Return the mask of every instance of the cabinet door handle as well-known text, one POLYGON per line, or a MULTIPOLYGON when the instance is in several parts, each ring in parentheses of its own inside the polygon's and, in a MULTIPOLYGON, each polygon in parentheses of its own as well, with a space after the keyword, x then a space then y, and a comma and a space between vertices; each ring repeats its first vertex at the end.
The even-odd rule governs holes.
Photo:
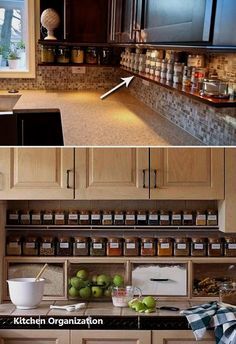
POLYGON ((154 173, 154 189, 157 189, 157 171, 155 168, 154 173))
POLYGON ((145 181, 146 174, 146 170, 144 168, 143 173, 143 188, 145 189, 146 188, 145 181))
POLYGON ((25 133, 24 132, 24 121, 22 118, 21 123, 21 145, 24 146, 24 140, 25 142, 24 137, 25 133))
POLYGON ((70 173, 74 171, 70 170, 67 170, 67 189, 71 189, 74 188, 70 186, 70 173))
POLYGON ((170 280, 166 278, 165 278, 150 278, 150 281, 157 282, 166 282, 170 280))

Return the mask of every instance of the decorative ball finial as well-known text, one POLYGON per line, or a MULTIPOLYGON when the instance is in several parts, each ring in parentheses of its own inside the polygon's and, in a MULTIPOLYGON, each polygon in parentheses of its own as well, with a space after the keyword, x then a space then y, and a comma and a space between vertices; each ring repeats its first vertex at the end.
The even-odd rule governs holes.
POLYGON ((60 18, 58 14, 54 9, 50 8, 44 10, 41 15, 41 25, 47 29, 47 35, 45 38, 45 40, 54 40, 58 39, 54 36, 54 30, 59 26, 60 22, 60 18))

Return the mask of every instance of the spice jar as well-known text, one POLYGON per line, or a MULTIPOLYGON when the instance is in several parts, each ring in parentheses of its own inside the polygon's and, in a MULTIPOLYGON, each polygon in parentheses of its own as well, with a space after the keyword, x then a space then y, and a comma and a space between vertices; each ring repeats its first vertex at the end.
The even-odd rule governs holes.
POLYGON ((36 237, 32 236, 28 237, 23 242, 23 255, 26 256, 38 256, 38 242, 36 237))
POLYGON ((41 225, 42 221, 42 215, 40 210, 33 210, 31 213, 31 224, 34 225, 41 225))
POLYGON ((103 211, 102 218, 102 224, 105 225, 112 225, 113 223, 112 216, 112 212, 110 211, 103 211))
POLYGON ((55 225, 65 225, 65 212, 62 210, 59 210, 55 211, 54 217, 54 221, 55 225))
POLYGON ((83 64, 84 62, 84 50, 82 48, 78 47, 73 47, 71 53, 71 59, 72 63, 83 64))
POLYGON ((112 49, 107 47, 103 48, 102 48, 100 52, 100 64, 103 65, 110 65, 112 62, 112 49))
POLYGON ((161 210, 160 213, 160 220, 159 222, 160 226, 169 226, 170 224, 170 213, 167 211, 161 210))
POLYGON ((143 211, 138 211, 137 216, 137 225, 142 226, 147 224, 147 215, 146 211, 141 210, 143 211))
POLYGON ((225 256, 228 257, 235 257, 236 255, 236 238, 234 237, 225 237, 224 252, 225 256))
POLYGON ((138 256, 139 254, 139 239, 136 237, 127 237, 125 238, 124 249, 124 256, 138 256))
POLYGON ((136 223, 135 212, 134 210, 128 210, 130 211, 126 211, 125 218, 125 225, 133 225, 133 227, 136 223))
POLYGON ((91 238, 90 247, 90 255, 93 256, 105 256, 106 254, 106 239, 101 237, 93 237, 91 238))
POLYGON ((114 225, 124 225, 124 215, 123 211, 117 210, 116 210, 114 214, 114 225))
POLYGON ((39 255, 42 256, 54 256, 55 254, 55 245, 54 238, 51 236, 45 236, 43 237, 42 237, 40 242, 39 249, 39 255))
POLYGON ((141 256, 155 256, 156 254, 156 250, 155 239, 153 238, 142 238, 141 241, 141 256))
POLYGON ((231 281, 229 281, 221 284, 219 290, 220 302, 236 306, 236 283, 231 281))
POLYGON ((80 212, 79 219, 79 224, 82 225, 89 225, 90 223, 90 218, 89 211, 85 210, 81 210, 80 212))
POLYGON ((188 238, 176 238, 174 244, 174 256, 181 257, 189 256, 190 252, 190 243, 188 238))
POLYGON ((221 239, 222 238, 209 238, 208 241, 208 256, 211 257, 219 257, 223 256, 223 243, 221 239))
POLYGON ((52 46, 47 46, 41 45, 40 49, 41 53, 40 55, 41 59, 41 63, 54 63, 55 61, 55 48, 52 46))
POLYGON ((10 225, 18 225, 19 223, 19 210, 8 210, 7 213, 7 223, 10 225))
POLYGON ((148 216, 148 225, 158 225, 158 214, 157 210, 150 210, 148 216))
POLYGON ((174 211, 172 212, 171 221, 171 225, 176 226, 181 226, 182 224, 182 214, 180 210, 176 211, 174 211))
POLYGON ((172 256, 173 252, 173 240, 170 238, 160 238, 159 237, 157 246, 158 256, 172 256))
POLYGON ((205 257, 207 253, 207 244, 205 238, 192 238, 191 247, 191 256, 198 257, 205 257))
POLYGON ((25 209, 27 210, 23 210, 21 211, 19 216, 20 220, 20 224, 23 225, 30 225, 31 220, 30 211, 31 210, 25 209))
POLYGON ((191 210, 185 210, 183 213, 183 225, 185 226, 189 226, 194 224, 193 214, 191 210))
POLYGON ((89 245, 88 238, 84 237, 79 237, 79 236, 74 238, 73 247, 73 255, 76 256, 88 256, 89 254, 89 245))
POLYGON ((59 46, 57 50, 57 63, 59 63, 66 64, 70 62, 70 49, 66 47, 62 46, 59 46))
POLYGON ((207 226, 217 226, 218 224, 218 215, 217 210, 209 210, 211 209, 207 210, 207 226))
POLYGON ((107 245, 107 256, 122 256, 123 251, 122 239, 120 238, 114 238, 110 237, 112 238, 108 238, 107 245))
POLYGON ((101 212, 98 210, 93 210, 91 214, 91 224, 94 225, 101 225, 101 212))
POLYGON ((79 216, 77 210, 70 210, 68 214, 68 225, 78 225, 79 220, 79 216))
POLYGON ((199 210, 197 211, 196 212, 196 226, 206 226, 207 220, 206 212, 204 211, 199 210))
POLYGON ((62 236, 58 238, 58 241, 56 246, 57 250, 57 255, 60 256, 70 256, 71 254, 71 241, 70 237, 64 236, 62 236))
POLYGON ((46 225, 53 225, 54 220, 53 217, 53 211, 49 210, 45 211, 44 211, 42 218, 43 218, 43 224, 46 225))
POLYGON ((97 64, 98 62, 98 56, 97 49, 94 47, 88 47, 86 51, 86 63, 89 64, 97 64))
POLYGON ((20 256, 22 254, 21 237, 19 236, 8 236, 6 240, 6 255, 11 256, 20 256))

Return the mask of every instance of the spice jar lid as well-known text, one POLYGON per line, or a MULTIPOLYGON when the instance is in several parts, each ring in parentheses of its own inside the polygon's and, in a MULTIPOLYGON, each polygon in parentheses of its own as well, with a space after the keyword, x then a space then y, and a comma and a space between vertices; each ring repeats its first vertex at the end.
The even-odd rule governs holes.
POLYGON ((95 242, 99 243, 107 241, 106 240, 106 238, 102 237, 93 237, 92 236, 91 241, 97 243, 95 242))
POLYGON ((41 241, 44 242, 50 242, 54 241, 54 237, 52 236, 43 236, 42 238, 41 236, 41 241))
POLYGON ((109 237, 107 240, 112 243, 113 242, 121 242, 122 240, 122 238, 113 237, 109 237))
POLYGON ((236 237, 225 237, 225 241, 228 243, 236 243, 236 237))
POLYGON ((41 210, 35 210, 35 209, 30 212, 33 214, 41 214, 41 210))
POLYGON ((123 215, 124 213, 124 211, 120 210, 115 210, 115 212, 114 213, 118 215, 123 215))
POLYGON ((99 210, 92 210, 92 214, 101 214, 101 211, 99 210))
POLYGON ((29 242, 33 242, 37 241, 37 237, 33 236, 30 236, 26 237, 25 241, 29 242))
POLYGON ((204 210, 196 210, 196 215, 205 215, 206 213, 206 211, 204 210))
POLYGON ((167 242, 172 242, 172 238, 158 238, 158 241, 162 243, 167 242))
POLYGON ((205 243, 207 239, 205 238, 194 237, 193 239, 192 237, 192 242, 195 243, 205 243))
POLYGON ((53 210, 44 210, 44 212, 43 210, 44 214, 52 214, 53 212, 53 210))
POLYGON ((23 209, 22 211, 21 209, 21 214, 30 214, 31 211, 28 209, 23 209))
POLYGON ((89 239, 86 237, 85 237, 78 236, 74 237, 75 242, 85 242, 89 239))
POLYGON ((18 214, 19 213, 19 209, 10 209, 9 208, 8 213, 14 214, 18 214))
POLYGON ((65 214, 65 211, 60 209, 56 210, 55 209, 55 214, 65 214))
POLYGON ((191 210, 184 210, 183 213, 184 215, 193 214, 193 211, 191 210))
POLYGON ((10 235, 12 236, 8 236, 7 239, 8 242, 17 242, 21 241, 21 237, 16 235, 10 235))
POLYGON ((207 209, 207 211, 208 215, 214 214, 212 215, 214 215, 218 213, 219 212, 215 209, 207 209))
POLYGON ((169 215, 170 212, 166 210, 160 210, 160 215, 169 215))
POLYGON ((222 239, 220 238, 208 238, 208 242, 211 244, 212 243, 222 243, 222 239))
POLYGON ((188 243, 189 242, 189 238, 184 237, 186 238, 181 237, 183 238, 175 238, 175 242, 178 243, 188 243))
POLYGON ((149 215, 155 215, 159 212, 157 210, 153 209, 154 210, 149 210, 149 215))
POLYGON ((136 237, 126 237, 125 240, 127 242, 131 242, 138 241, 138 238, 136 237))
POLYGON ((58 238, 58 241, 62 243, 65 242, 70 242, 71 240, 71 238, 67 236, 62 236, 58 238))
POLYGON ((126 213, 126 215, 135 215, 135 210, 127 210, 126 213))
POLYGON ((82 215, 86 215, 89 214, 89 211, 87 210, 81 210, 78 212, 82 215))
POLYGON ((146 215, 147 214, 146 210, 140 210, 136 213, 139 215, 146 215))
POLYGON ((182 211, 180 210, 174 210, 173 212, 172 210, 172 215, 176 215, 177 213, 177 215, 182 214, 182 211))
POLYGON ((103 215, 111 215, 112 213, 112 211, 110 210, 104 210, 103 213, 103 215))
POLYGON ((71 214, 78 214, 78 211, 76 210, 69 210, 68 213, 71 214))
POLYGON ((149 237, 145 237, 147 238, 143 238, 141 239, 143 243, 154 242, 155 240, 156 239, 149 237))

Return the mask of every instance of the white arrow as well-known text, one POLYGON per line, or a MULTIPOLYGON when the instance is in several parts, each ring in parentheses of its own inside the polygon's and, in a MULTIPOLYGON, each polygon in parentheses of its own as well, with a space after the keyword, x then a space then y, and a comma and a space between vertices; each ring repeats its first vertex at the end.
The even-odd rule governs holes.
POLYGON ((117 90, 125 85, 126 85, 127 89, 129 86, 129 85, 133 79, 134 77, 133 75, 132 77, 122 78, 120 79, 124 81, 118 85, 111 90, 106 93, 99 98, 102 100, 117 90))

